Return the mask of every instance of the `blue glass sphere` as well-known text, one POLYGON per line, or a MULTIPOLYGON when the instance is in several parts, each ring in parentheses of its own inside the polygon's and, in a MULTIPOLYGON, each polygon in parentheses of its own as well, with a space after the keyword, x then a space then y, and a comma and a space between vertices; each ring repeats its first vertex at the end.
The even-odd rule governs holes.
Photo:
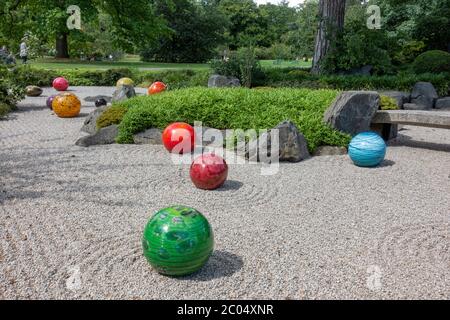
POLYGON ((366 132, 359 134, 353 138, 349 146, 349 155, 352 160, 357 166, 364 167, 373 167, 377 166, 384 161, 386 153, 386 144, 384 140, 377 134, 373 132, 366 132))

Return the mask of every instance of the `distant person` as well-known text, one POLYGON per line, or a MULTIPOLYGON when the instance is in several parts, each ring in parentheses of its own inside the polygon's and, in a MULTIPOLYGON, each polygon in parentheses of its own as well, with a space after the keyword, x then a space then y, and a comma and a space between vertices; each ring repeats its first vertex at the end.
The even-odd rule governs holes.
POLYGON ((20 54, 19 54, 21 59, 22 59, 23 64, 27 64, 28 56, 28 49, 26 44, 25 41, 22 41, 21 45, 20 43, 20 54))

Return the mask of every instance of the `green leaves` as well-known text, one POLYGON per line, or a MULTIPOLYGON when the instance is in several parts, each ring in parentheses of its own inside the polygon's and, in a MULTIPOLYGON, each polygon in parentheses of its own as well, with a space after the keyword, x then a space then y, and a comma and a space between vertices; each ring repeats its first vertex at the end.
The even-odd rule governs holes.
POLYGON ((292 120, 305 135, 308 141, 308 145, 311 151, 323 144, 345 146, 350 139, 346 135, 336 132, 322 122, 323 114, 337 95, 337 91, 329 90, 285 89, 252 90, 247 89, 218 89, 192 88, 171 91, 155 96, 138 97, 124 102, 120 106, 128 109, 120 125, 119 143, 132 143, 134 134, 150 128, 158 128, 163 129, 171 123, 179 121, 189 123, 193 125, 195 121, 202 121, 204 126, 219 129, 257 129, 271 129, 281 122, 288 119, 292 120))

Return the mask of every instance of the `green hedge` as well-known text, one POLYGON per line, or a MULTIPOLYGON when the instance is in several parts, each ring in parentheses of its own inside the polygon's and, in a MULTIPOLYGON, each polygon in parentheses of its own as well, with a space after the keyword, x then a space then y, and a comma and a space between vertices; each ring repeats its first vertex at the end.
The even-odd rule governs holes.
MULTIPOLYGON (((411 91, 415 83, 420 81, 431 82, 436 88, 440 96, 447 96, 450 85, 450 73, 432 74, 402 74, 395 76, 361 76, 337 75, 319 76, 311 75, 307 69, 289 68, 268 68, 254 79, 253 87, 273 87, 278 88, 282 87, 299 88, 345 90, 390 90, 411 91)), ((169 85, 169 90, 192 87, 207 86, 208 79, 212 71, 208 70, 175 70, 153 71, 141 71, 126 69, 114 69, 103 71, 66 70, 58 71, 52 71, 25 67, 17 69, 16 74, 19 83, 25 85, 51 86, 53 79, 58 76, 65 76, 73 86, 114 86, 119 78, 126 77, 132 78, 138 86, 146 87, 156 81, 162 81, 169 85)))
POLYGON ((120 131, 118 139, 118 143, 132 143, 134 134, 150 128, 164 128, 171 123, 180 121, 192 124, 196 121, 202 121, 204 126, 219 129, 269 129, 274 127, 283 120, 291 119, 304 134, 308 142, 309 150, 314 151, 319 145, 328 145, 347 146, 350 137, 334 130, 323 123, 323 116, 325 111, 336 97, 339 92, 330 90, 286 89, 253 90, 249 89, 219 89, 191 88, 171 91, 158 95, 133 98, 119 105, 129 108, 119 127, 120 131))
POLYGON ((438 73, 439 72, 450 72, 450 53, 443 51, 437 50, 427 51, 427 52, 423 53, 416 58, 413 64, 413 70, 418 74, 430 72, 438 73))
POLYGON ((450 84, 450 74, 446 73, 436 74, 422 74, 418 75, 412 74, 402 74, 394 76, 368 76, 334 75, 317 76, 311 74, 306 70, 287 68, 283 69, 266 69, 264 78, 257 81, 255 85, 259 86, 304 88, 319 89, 350 90, 388 90, 411 91, 416 82, 420 81, 431 82, 441 96, 447 95, 450 84))

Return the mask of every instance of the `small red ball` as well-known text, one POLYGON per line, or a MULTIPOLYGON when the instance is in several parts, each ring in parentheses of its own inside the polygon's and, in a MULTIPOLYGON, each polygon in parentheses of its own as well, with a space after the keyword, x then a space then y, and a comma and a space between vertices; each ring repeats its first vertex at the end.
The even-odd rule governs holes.
POLYGON ((163 82, 155 82, 150 86, 148 90, 148 94, 151 95, 157 94, 165 91, 167 87, 163 82))
POLYGON ((214 154, 204 154, 196 159, 192 164, 190 170, 190 176, 192 181, 197 188, 207 190, 214 190, 220 188, 224 184, 227 179, 228 175, 228 166, 225 160, 221 157, 214 154))
POLYGON ((64 78, 63 77, 59 77, 55 79, 54 78, 53 84, 53 88, 58 91, 65 91, 67 90, 69 86, 69 82, 64 78))
POLYGON ((163 133, 162 138, 164 145, 169 152, 181 154, 193 152, 195 143, 195 132, 193 127, 188 124, 184 123, 173 123, 165 129, 163 133))

